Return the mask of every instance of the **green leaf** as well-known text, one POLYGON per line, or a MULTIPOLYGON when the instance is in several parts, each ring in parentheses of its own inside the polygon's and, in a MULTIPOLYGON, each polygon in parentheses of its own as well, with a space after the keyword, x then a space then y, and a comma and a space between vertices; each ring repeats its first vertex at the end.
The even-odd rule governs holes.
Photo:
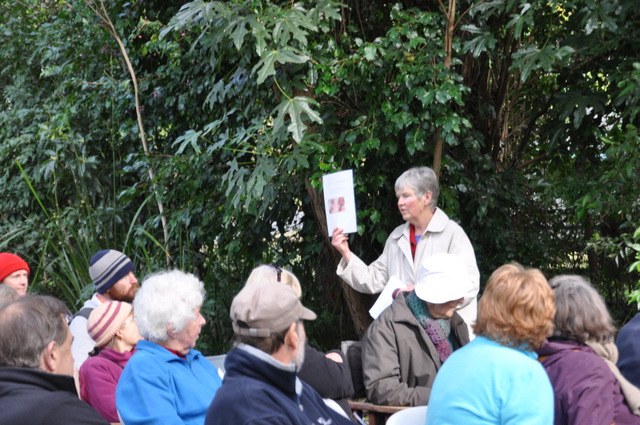
POLYGON ((289 116, 290 122, 287 129, 296 142, 300 142, 304 136, 305 131, 307 127, 304 121, 304 115, 310 120, 322 124, 322 120, 318 113, 312 109, 310 105, 318 106, 318 103, 312 98, 301 96, 296 97, 283 100, 275 109, 276 117, 274 120, 273 131, 275 132, 281 128, 283 124, 285 116, 289 116))
POLYGON ((366 45, 364 49, 364 55, 367 60, 372 61, 374 60, 376 56, 377 48, 375 45, 366 45))
POLYGON ((267 45, 266 42, 272 38, 270 34, 262 23, 254 19, 250 21, 251 31, 255 39, 255 46, 256 52, 260 57, 264 54, 267 45))
POLYGON ((250 31, 247 28, 247 19, 243 17, 238 17, 230 22, 226 29, 223 31, 226 33, 230 33, 235 47, 239 51, 243 44, 245 35, 250 31))
POLYGON ((179 144, 179 146, 175 153, 177 155, 182 154, 188 146, 191 146, 197 154, 201 154, 201 149, 197 143, 199 136, 203 133, 200 131, 188 130, 185 134, 177 138, 172 145, 172 148, 179 144))
POLYGON ((269 77, 275 75, 275 64, 279 63, 283 64, 288 63, 305 63, 310 59, 309 56, 300 53, 291 48, 285 48, 281 50, 273 50, 262 57, 260 61, 256 64, 252 70, 253 73, 257 72, 257 84, 261 84, 269 77))

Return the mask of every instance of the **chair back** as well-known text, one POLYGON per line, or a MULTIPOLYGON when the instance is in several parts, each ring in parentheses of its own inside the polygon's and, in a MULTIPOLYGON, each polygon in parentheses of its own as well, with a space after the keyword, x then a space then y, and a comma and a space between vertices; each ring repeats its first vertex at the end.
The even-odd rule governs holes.
POLYGON ((206 358, 216 367, 223 372, 225 371, 224 364, 225 359, 227 354, 223 354, 221 355, 207 356, 206 358))
POLYGON ((354 390, 354 394, 352 398, 355 399, 365 398, 366 394, 363 377, 362 360, 362 345, 361 341, 355 341, 349 340, 341 342, 341 349, 347 361, 351 374, 354 390))
POLYGON ((427 406, 418 406, 414 407, 409 407, 393 414, 387 419, 386 425, 424 425, 426 421, 427 406))

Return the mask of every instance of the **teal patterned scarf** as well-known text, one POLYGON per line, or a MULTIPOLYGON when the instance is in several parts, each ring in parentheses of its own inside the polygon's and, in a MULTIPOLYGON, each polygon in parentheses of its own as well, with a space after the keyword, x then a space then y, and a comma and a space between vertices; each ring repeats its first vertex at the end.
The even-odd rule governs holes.
POLYGON ((449 341, 449 336, 451 332, 451 323, 450 319, 436 319, 432 318, 427 309, 426 303, 422 300, 413 291, 406 296, 406 301, 409 308, 413 314, 425 330, 427 334, 434 344, 439 355, 441 362, 444 362, 452 352, 452 347, 449 341))

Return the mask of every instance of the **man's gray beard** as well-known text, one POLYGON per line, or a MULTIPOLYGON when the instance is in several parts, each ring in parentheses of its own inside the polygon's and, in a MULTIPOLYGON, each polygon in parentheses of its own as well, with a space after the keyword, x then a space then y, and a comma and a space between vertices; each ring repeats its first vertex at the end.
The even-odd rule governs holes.
POLYGON ((305 352, 306 339, 306 335, 302 334, 299 333, 298 346, 299 348, 296 354, 296 359, 295 357, 294 364, 296 365, 296 369, 299 371, 301 369, 304 362, 305 352))

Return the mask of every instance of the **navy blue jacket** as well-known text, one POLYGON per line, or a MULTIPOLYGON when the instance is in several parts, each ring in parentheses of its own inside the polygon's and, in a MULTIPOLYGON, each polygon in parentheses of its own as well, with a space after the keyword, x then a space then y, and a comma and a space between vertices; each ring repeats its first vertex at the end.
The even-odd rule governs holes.
POLYGON ((326 425, 344 425, 353 423, 328 407, 315 390, 297 378, 295 371, 279 365, 267 355, 251 347, 242 346, 232 350, 227 356, 225 362, 225 377, 222 385, 218 390, 206 414, 205 425, 268 425, 307 425, 311 424, 326 425))
POLYGON ((616 342, 619 353, 619 357, 617 365, 623 376, 634 385, 640 388, 640 313, 620 329, 616 342))

